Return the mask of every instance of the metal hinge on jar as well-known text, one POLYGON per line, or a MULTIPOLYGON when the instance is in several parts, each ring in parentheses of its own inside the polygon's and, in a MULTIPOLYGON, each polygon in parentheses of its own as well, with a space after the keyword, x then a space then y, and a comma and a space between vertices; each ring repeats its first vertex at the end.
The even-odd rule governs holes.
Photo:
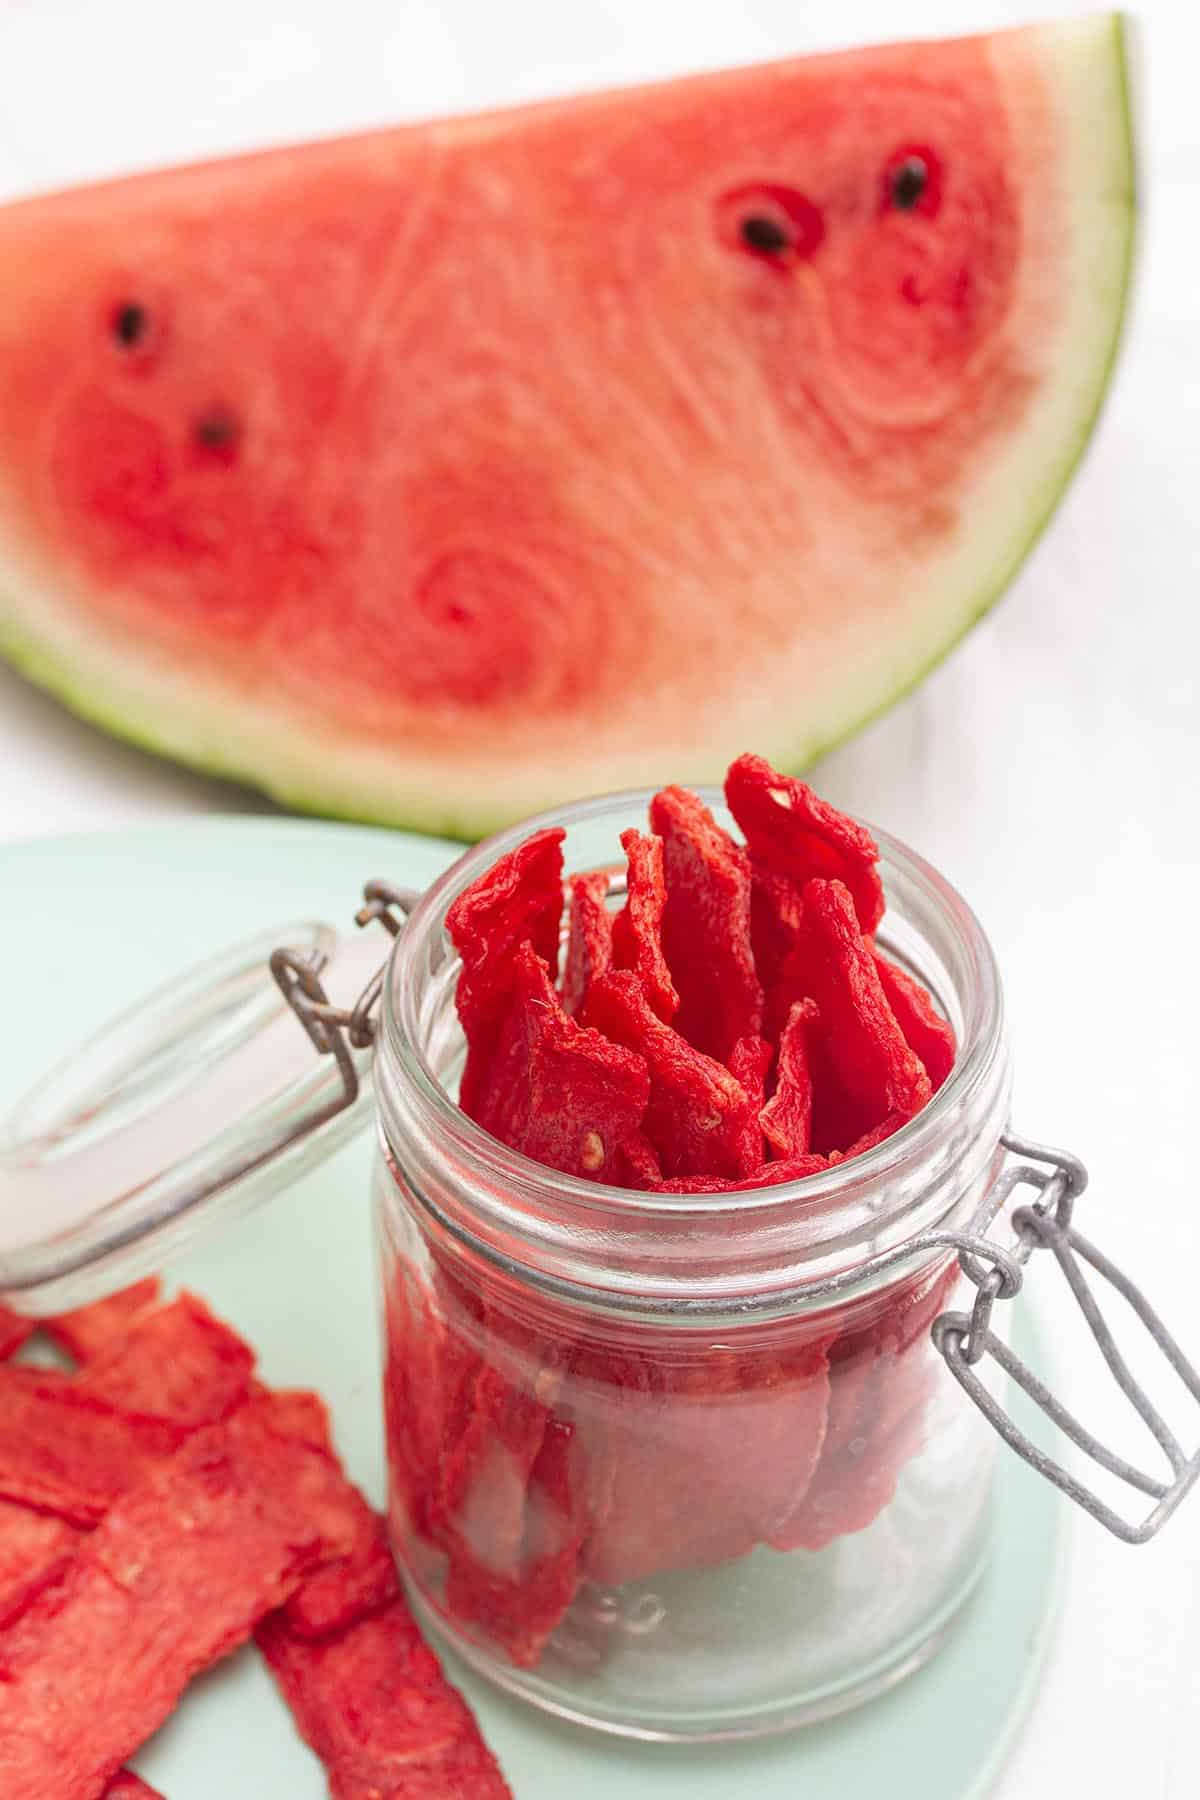
POLYGON ((1122 1541, 1138 1545, 1154 1537, 1200 1477, 1200 1450, 1188 1455, 1128 1366, 1105 1320, 1084 1267, 1103 1279, 1126 1301, 1195 1401, 1200 1405, 1200 1376, 1139 1288, 1072 1225, 1074 1203, 1087 1184, 1087 1171, 1077 1158, 1007 1133, 1004 1148, 1022 1160, 1001 1173, 960 1247, 960 1267, 978 1289, 972 1313, 945 1312, 933 1323, 932 1337, 953 1375, 1012 1450, 1122 1541), (1117 1384, 1162 1450, 1170 1473, 1164 1478, 1138 1469, 1101 1443, 1046 1387, 1021 1359, 990 1328, 995 1301, 1012 1299, 1021 1288, 1025 1266, 1037 1250, 1051 1251, 1117 1384), (988 1354, 1057 1427, 1092 1460, 1132 1490, 1155 1501, 1148 1514, 1133 1521, 1121 1515, 1031 1440, 987 1389, 975 1370, 988 1354), (1037 1198, 1014 1211, 1015 1244, 1008 1250, 980 1238, 1021 1186, 1035 1191, 1037 1198))

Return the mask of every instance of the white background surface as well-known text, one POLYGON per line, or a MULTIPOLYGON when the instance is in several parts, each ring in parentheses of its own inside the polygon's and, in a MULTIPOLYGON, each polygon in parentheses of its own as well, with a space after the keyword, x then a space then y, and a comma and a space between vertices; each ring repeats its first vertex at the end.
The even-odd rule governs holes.
MULTIPOLYGON (((1143 7, 1143 168, 1147 214, 1136 312, 1115 391, 1093 450, 1054 526, 1003 606, 917 695, 825 765, 818 780, 828 795, 916 844, 963 888, 985 920, 1007 976, 1021 1129, 1077 1148, 1093 1169, 1085 1223, 1143 1278, 1186 1343, 1200 1356, 1200 1312, 1192 1283, 1200 1258, 1200 1198, 1194 1173, 1200 986, 1190 927, 1200 869, 1197 853, 1200 482, 1200 110, 1195 93, 1200 24, 1188 0, 1155 0, 1143 7)), ((835 7, 757 0, 721 7, 653 0, 493 1, 215 0, 187 9, 153 0, 0 0, 0 196, 160 162, 405 117, 877 37, 985 28, 1022 19, 1012 0, 843 0, 835 7)), ((1200 1497, 1153 1546, 1130 1551, 1085 1522, 1075 1531, 1065 1615, 1040 1704, 999 1790, 1000 1800, 1048 1800, 1063 1793, 1192 1800, 1200 1790, 1200 1497)), ((0 670, 0 838, 99 827, 159 815, 263 804, 115 745, 0 670)), ((1059 1373, 1083 1411, 1113 1428, 1108 1387, 1081 1343, 1066 1335, 1059 1373)))

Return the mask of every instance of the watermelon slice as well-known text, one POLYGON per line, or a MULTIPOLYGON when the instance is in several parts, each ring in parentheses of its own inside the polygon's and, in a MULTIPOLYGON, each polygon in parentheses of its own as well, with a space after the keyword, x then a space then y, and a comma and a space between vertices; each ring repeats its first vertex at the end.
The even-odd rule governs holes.
POLYGON ((998 595, 1047 519, 1082 450, 1108 379, 1124 306, 1133 230, 1132 155, 1121 22, 1103 17, 970 39, 860 50, 274 152, 24 202, 0 211, 0 645, 26 672, 119 733, 311 808, 470 835, 573 795, 634 783, 715 779, 747 741, 789 768, 803 764, 916 682, 998 595))

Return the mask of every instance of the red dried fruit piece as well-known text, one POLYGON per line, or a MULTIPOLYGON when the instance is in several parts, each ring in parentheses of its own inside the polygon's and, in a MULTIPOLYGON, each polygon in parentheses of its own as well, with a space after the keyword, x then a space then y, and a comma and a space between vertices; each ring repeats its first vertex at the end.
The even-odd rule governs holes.
POLYGON ((769 870, 790 880, 799 891, 814 877, 839 879, 851 893, 862 933, 875 932, 886 906, 878 866, 879 849, 868 830, 818 797, 804 781, 777 773, 763 758, 746 753, 730 765, 725 784, 726 802, 745 836, 751 856, 769 870))
POLYGON ((485 1561, 459 1554, 451 1559, 445 1590, 445 1609, 457 1622, 480 1629, 519 1667, 536 1667, 548 1640, 573 1602, 578 1586, 578 1560, 587 1529, 587 1516, 572 1473, 573 1425, 551 1416, 544 1424, 542 1438, 523 1497, 523 1533, 517 1565, 508 1574, 495 1570, 485 1561))
POLYGON ((643 1059, 566 1017, 545 964, 527 943, 515 955, 507 1015, 495 1043, 485 1088, 473 1117, 502 1142, 553 1169, 599 1181, 611 1180, 620 1147, 637 1134, 651 1087, 643 1059))
POLYGON ((906 1041, 924 1065, 934 1093, 940 1088, 953 1068, 956 1055, 956 1038, 952 1026, 936 1009, 926 989, 910 975, 877 952, 875 962, 882 988, 906 1041))
POLYGON ((326 1767, 332 1800, 510 1800, 512 1795, 464 1700, 446 1680, 434 1653, 426 1646, 404 1602, 398 1597, 389 1607, 336 1636, 314 1643, 298 1638, 278 1616, 260 1624, 255 1638, 303 1737, 326 1767))
POLYGON ((931 1085, 921 1061, 909 1047, 883 993, 871 949, 860 930, 850 893, 840 881, 811 880, 804 889, 802 926, 780 984, 790 1001, 811 997, 820 1014, 807 1035, 813 1078, 812 1148, 822 1153, 846 1149, 894 1113, 910 1119, 930 1100, 931 1085))
POLYGON ((664 849, 662 839, 630 829, 620 834, 628 865, 626 904, 614 920, 612 934, 612 967, 633 971, 638 977, 650 1006, 664 1022, 670 1023, 679 1007, 679 1000, 663 952, 662 935, 667 893, 664 870, 664 849))
POLYGON ((662 1178, 661 1163, 653 1147, 640 1131, 621 1145, 613 1178, 615 1184, 636 1191, 650 1191, 662 1178))
POLYGON ((16 1354, 36 1328, 34 1321, 26 1319, 0 1304, 0 1361, 4 1361, 16 1354))
POLYGON ((523 944, 528 943, 552 972, 556 971, 563 897, 563 829, 540 830, 497 861, 453 902, 447 912, 446 927, 463 963, 456 990, 456 1005, 469 1048, 460 1089, 460 1104, 474 1118, 487 1087, 495 1041, 508 1012, 515 957, 523 944))
POLYGON ((122 1771, 105 1791, 103 1800, 163 1800, 161 1794, 152 1788, 132 1772, 122 1771))
POLYGON ((696 1350, 681 1341, 649 1351, 640 1378, 630 1379, 629 1358, 593 1357, 575 1409, 581 1433, 596 1436, 589 1457, 605 1487, 586 1546, 584 1569, 590 1579, 615 1586, 679 1569, 711 1567, 746 1555, 798 1507, 817 1467, 823 1439, 828 1386, 825 1342, 809 1342, 792 1349, 696 1350))
POLYGON ((89 1362, 124 1337, 134 1319, 157 1301, 161 1286, 160 1278, 151 1276, 87 1306, 42 1321, 42 1328, 79 1363, 89 1362))
POLYGON ((800 890, 788 877, 778 874, 751 853, 751 935, 754 963, 766 997, 765 1028, 771 1036, 778 1036, 778 1022, 772 1017, 771 996, 797 937, 802 909, 800 890))
POLYGON ((892 1498, 905 1465, 922 1449, 926 1407, 936 1382, 936 1355, 928 1341, 929 1326, 944 1308, 957 1278, 957 1264, 953 1261, 931 1277, 927 1273, 884 1296, 878 1317, 868 1326, 840 1335, 829 1351, 830 1390, 826 1438, 818 1468, 802 1504, 770 1540, 777 1550, 822 1549, 839 1537, 870 1525, 892 1498))
POLYGON ((179 1435, 154 1421, 127 1416, 79 1392, 77 1381, 56 1371, 8 1365, 0 1370, 0 1497, 50 1512, 81 1526, 94 1525, 139 1472, 174 1449, 179 1435))
POLYGON ((699 1174, 737 1175, 744 1167, 748 1125, 757 1119, 755 1102, 727 1068, 695 1048, 653 1013, 634 974, 623 971, 609 974, 593 986, 585 1014, 586 1022, 617 1044, 638 1052, 649 1070, 649 1096, 641 1128, 661 1159, 664 1176, 699 1174))
POLYGON ((26 1610, 39 1593, 58 1579, 72 1558, 81 1539, 80 1531, 61 1518, 8 1501, 0 1501, 0 1629, 26 1610))
POLYGON ((261 1402, 269 1402, 263 1412, 264 1422, 268 1428, 288 1437, 295 1437, 329 1454, 333 1451, 332 1440, 327 1407, 319 1395, 310 1390, 272 1390, 254 1381, 249 1390, 250 1397, 261 1402))
POLYGON ((103 1521, 81 1546, 61 1579, 0 1635, 0 1757, 6 1800, 47 1800, 48 1794, 98 1800, 130 1754, 168 1718, 190 1678, 244 1641, 260 1618, 283 1604, 321 1548, 320 1530, 310 1513, 311 1465, 321 1454, 263 1429, 252 1403, 227 1424, 196 1433, 172 1459, 150 1471, 116 1501, 103 1521))
POLYGON ((185 1292, 167 1306, 137 1315, 124 1335, 86 1364, 72 1385, 81 1396, 103 1400, 127 1414, 174 1428, 178 1436, 223 1419, 247 1396, 255 1360, 254 1352, 197 1297, 185 1292))
POLYGON ((812 1131, 813 1085, 808 1046, 809 1035, 818 1018, 816 1002, 805 998, 791 1008, 779 1045, 775 1093, 759 1114, 762 1131, 775 1155, 786 1159, 809 1153, 812 1131))
POLYGON ((833 1159, 810 1153, 790 1158, 776 1160, 765 1163, 745 1176, 727 1179, 704 1176, 681 1177, 662 1181, 656 1191, 682 1193, 731 1192, 759 1189, 805 1179, 826 1170, 833 1159))
POLYGON ((605 871, 597 871, 572 876, 569 885, 569 928, 562 987, 563 1011, 572 1016, 582 1008, 592 981, 607 972, 612 962, 614 921, 606 903, 609 878, 605 871))
POLYGON ((908 1115, 901 1113, 893 1113, 842 1151, 829 1152, 828 1162, 831 1167, 846 1162, 869 1151, 885 1141, 901 1129, 908 1121, 908 1115))
POLYGON ((751 1172, 762 1165, 768 1154, 761 1123, 761 1116, 766 1096, 767 1077, 774 1057, 772 1046, 764 1039, 756 1037, 740 1038, 731 1053, 728 1064, 730 1072, 741 1085, 749 1098, 751 1112, 746 1121, 743 1141, 738 1150, 739 1165, 751 1172))
POLYGON ((680 1001, 675 1028, 697 1049, 724 1063, 740 1038, 762 1034, 763 994, 754 966, 750 930, 750 872, 748 855, 720 826, 695 794, 674 786, 656 794, 649 811, 652 830, 662 838, 668 898, 663 918, 663 943, 666 959, 680 1001))
POLYGON ((525 1534, 526 1493, 544 1438, 561 1377, 550 1351, 548 1365, 538 1379, 538 1392, 489 1363, 481 1364, 465 1429, 446 1449, 442 1465, 439 1494, 430 1519, 433 1536, 457 1558, 468 1561, 502 1578, 512 1578, 519 1568, 525 1534))

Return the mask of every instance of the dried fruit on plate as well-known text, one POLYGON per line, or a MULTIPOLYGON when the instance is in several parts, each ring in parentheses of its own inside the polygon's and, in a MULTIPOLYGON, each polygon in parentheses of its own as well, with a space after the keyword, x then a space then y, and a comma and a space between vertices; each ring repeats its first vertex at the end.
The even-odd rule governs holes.
POLYGON ((15 1354, 32 1334, 35 1328, 35 1322, 26 1319, 4 1306, 0 1306, 0 1361, 6 1360, 15 1354))
POLYGON ((121 1340, 136 1316, 156 1303, 162 1285, 157 1277, 151 1276, 87 1306, 43 1320, 42 1328, 79 1363, 87 1363, 121 1340))
POLYGON ((512 1800, 508 1787, 465 1702, 445 1678, 435 1655, 425 1644, 403 1600, 397 1596, 391 1605, 340 1633, 316 1643, 297 1636, 280 1616, 261 1623, 255 1637, 304 1738, 323 1762, 336 1800, 512 1800))
POLYGON ((173 1458, 143 1474, 119 1497, 73 1558, 59 1583, 42 1594, 0 1637, 0 1755, 5 1800, 46 1800, 49 1795, 98 1800, 129 1755, 167 1719, 191 1677, 245 1640, 263 1615, 283 1604, 323 1550, 322 1535, 309 1507, 312 1463, 321 1452, 267 1430, 253 1401, 227 1423, 195 1433, 173 1458))

